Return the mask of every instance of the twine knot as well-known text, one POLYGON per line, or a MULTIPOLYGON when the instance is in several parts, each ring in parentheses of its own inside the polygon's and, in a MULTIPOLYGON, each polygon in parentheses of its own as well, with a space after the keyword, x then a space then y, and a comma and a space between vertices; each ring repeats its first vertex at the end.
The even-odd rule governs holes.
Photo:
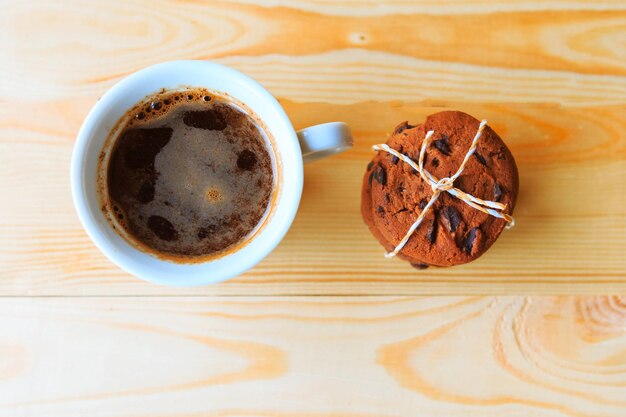
POLYGON ((373 149, 377 151, 384 151, 393 155, 410 165, 431 187, 433 194, 415 222, 411 226, 404 237, 392 251, 385 254, 385 258, 391 258, 400 252, 422 221, 428 211, 440 196, 442 192, 447 192, 472 207, 487 214, 503 219, 507 221, 507 228, 513 227, 515 223, 513 217, 501 211, 506 210, 506 205, 501 203, 477 198, 454 187, 454 181, 460 176, 469 160, 476 150, 477 143, 487 122, 486 120, 482 120, 470 147, 456 173, 450 177, 446 177, 439 179, 434 176, 423 167, 427 146, 431 137, 435 132, 432 130, 428 131, 423 141, 419 156, 418 165, 410 158, 385 144, 374 145, 373 149))
POLYGON ((430 185, 433 192, 440 191, 447 191, 453 188, 454 181, 452 178, 448 177, 444 177, 435 183, 430 185))

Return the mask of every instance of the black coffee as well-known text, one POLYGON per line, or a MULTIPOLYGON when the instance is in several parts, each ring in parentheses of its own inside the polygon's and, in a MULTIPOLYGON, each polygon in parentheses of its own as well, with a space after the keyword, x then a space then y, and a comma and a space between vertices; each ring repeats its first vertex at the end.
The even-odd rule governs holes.
POLYGON ((244 240, 253 233, 266 214, 274 186, 273 166, 268 139, 254 119, 231 101, 203 90, 194 89, 183 91, 162 93, 137 106, 113 145, 106 172, 106 194, 104 209, 116 227, 121 227, 135 240, 160 254, 184 257, 200 257, 222 251, 244 240))

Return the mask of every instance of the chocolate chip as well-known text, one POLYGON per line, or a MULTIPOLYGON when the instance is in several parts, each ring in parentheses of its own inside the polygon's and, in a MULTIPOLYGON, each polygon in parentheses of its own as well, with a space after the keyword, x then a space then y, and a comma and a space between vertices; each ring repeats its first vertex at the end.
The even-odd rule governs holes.
POLYGON ((404 131, 405 130, 414 128, 415 126, 408 124, 409 123, 405 121, 400 125, 395 128, 394 133, 394 134, 398 134, 404 131))
POLYGON ((371 170, 371 169, 373 165, 373 161, 372 161, 368 163, 367 167, 367 171, 371 170))
POLYGON ((397 165, 398 161, 399 163, 399 158, 397 156, 393 155, 391 161, 392 164, 397 165))
POLYGON ((377 165, 373 172, 374 174, 374 179, 384 187, 386 184, 387 178, 386 171, 384 167, 380 165, 377 165))
POLYGON ((504 147, 500 147, 498 151, 496 152, 490 152, 489 155, 491 157, 495 157, 500 160, 506 160, 506 157, 504 147))
POLYGON ((499 202, 504 192, 504 190, 502 186, 500 184, 496 183, 494 185, 494 201, 499 202))
POLYGON ((385 211, 383 207, 382 206, 378 206, 377 209, 377 213, 382 216, 385 214, 385 211))
POLYGON ((411 263, 411 267, 412 266, 417 269, 422 270, 427 269, 429 266, 429 264, 423 263, 411 263))
POLYGON ((437 236, 438 224, 437 220, 437 216, 436 213, 432 220, 426 233, 426 238, 429 242, 431 245, 435 243, 437 236))
POLYGON ((436 168, 437 167, 439 166, 439 160, 437 158, 433 158, 433 159, 431 163, 432 166, 436 168))
POLYGON ((387 192, 384 197, 384 200, 386 204, 389 204, 390 202, 390 196, 387 192))
POLYGON ((368 183, 371 188, 372 182, 372 180, 374 175, 374 171, 372 171, 369 176, 368 179, 368 183))
POLYGON ((445 155, 450 155, 450 147, 448 141, 448 136, 446 135, 441 135, 440 139, 437 140, 433 142, 433 144, 439 151, 445 155))
POLYGON ((471 254, 475 241, 478 228, 474 227, 466 234, 461 243, 461 249, 468 254, 471 254))
POLYGON ((153 215, 148 218, 148 227, 161 239, 167 241, 178 240, 178 233, 175 229, 172 223, 163 217, 157 215, 153 215))
POLYGON ((442 222, 449 232, 454 233, 460 224, 461 222, 461 218, 460 214, 456 208, 451 206, 445 206, 442 211, 442 222))
POLYGON ((419 207, 422 211, 428 203, 427 199, 423 198, 422 198, 419 203, 419 207))
POLYGON ((474 156, 478 159, 481 164, 486 166, 487 164, 485 159, 480 153, 476 152, 474 152, 474 156))

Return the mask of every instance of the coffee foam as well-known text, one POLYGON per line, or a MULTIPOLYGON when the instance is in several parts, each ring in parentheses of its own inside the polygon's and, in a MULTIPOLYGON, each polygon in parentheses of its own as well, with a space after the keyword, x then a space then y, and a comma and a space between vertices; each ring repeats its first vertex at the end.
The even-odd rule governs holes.
POLYGON ((162 92, 147 100, 137 105, 130 111, 131 117, 127 123, 127 127, 134 126, 139 126, 151 121, 162 117, 168 113, 173 108, 186 102, 193 103, 203 101, 207 103, 214 100, 223 100, 223 98, 215 95, 207 90, 197 88, 181 91, 170 91, 162 90, 162 92))
MULTIPOLYGON (((128 122, 114 148, 107 178, 111 206, 116 223, 143 244, 156 251, 172 255, 197 257, 222 251, 252 234, 267 213, 275 179, 272 157, 268 150, 270 145, 268 139, 252 118, 231 103, 200 89, 159 95, 133 109, 128 122), (144 131, 149 129, 171 129, 172 133, 167 141, 156 153, 153 160, 144 167, 145 160, 132 161, 142 169, 129 169, 116 153, 128 151, 122 142, 133 131, 144 131), (212 110, 226 121, 224 130, 208 130, 189 126, 184 121, 186 113, 212 110), (254 162, 250 161, 250 154, 254 155, 254 162)), ((147 153, 136 149, 141 156, 147 153)))

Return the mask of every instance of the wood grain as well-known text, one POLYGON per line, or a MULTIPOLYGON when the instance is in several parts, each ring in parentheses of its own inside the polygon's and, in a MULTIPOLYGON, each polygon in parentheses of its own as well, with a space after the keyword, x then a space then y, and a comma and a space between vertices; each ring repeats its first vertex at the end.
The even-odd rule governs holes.
POLYGON ((297 128, 337 117, 355 126, 356 148, 341 156, 307 166, 305 190, 298 217, 285 240, 273 254, 253 270, 228 284, 189 290, 150 286, 132 279, 110 264, 89 241, 73 213, 67 175, 72 142, 65 137, 80 123, 82 103, 64 107, 60 102, 51 113, 33 104, 36 121, 16 110, 6 113, 14 125, 12 132, 22 139, 17 146, 6 137, 0 157, 0 186, 10 195, 22 194, 29 198, 8 200, 2 207, 2 233, 0 243, 4 272, 0 288, 2 294, 198 294, 303 294, 312 293, 345 294, 486 293, 529 292, 610 292, 626 290, 624 248, 624 142, 621 138, 623 106, 564 109, 552 106, 516 105, 469 105, 457 102, 447 105, 364 103, 354 105, 304 104, 282 101, 297 128), (520 167, 522 186, 516 216, 518 226, 504 234, 488 254, 470 265, 449 269, 414 270, 400 261, 383 259, 381 250, 361 221, 359 210, 360 181, 372 144, 385 139, 388 127, 400 120, 420 121, 430 113, 449 106, 485 116, 508 141, 520 167), (14 161, 21 160, 22 174, 15 174, 14 161), (46 181, 28 181, 36 177, 46 181))
POLYGON ((227 417, 501 417, 623 417, 626 413, 626 297, 607 294, 626 293, 626 4, 620 0, 509 0, 500 2, 415 0, 189 0, 39 1, 0 3, 0 417, 30 416, 227 417), (282 244, 255 269, 228 283, 204 288, 174 289, 142 283, 113 266, 90 242, 73 212, 69 186, 69 161, 76 131, 92 105, 114 82, 147 65, 174 59, 210 59, 239 69, 259 80, 279 99, 297 128, 338 119, 351 124, 356 142, 352 151, 305 167, 304 194, 295 223, 282 244), (515 228, 506 232, 486 255, 468 266, 417 271, 396 260, 387 260, 359 217, 359 185, 374 143, 384 141, 393 127, 404 119, 416 123, 441 109, 458 109, 489 120, 510 146, 520 169, 521 185, 515 228), (471 297, 467 294, 592 294, 597 296, 471 297), (407 297, 419 294, 456 294, 464 297, 407 297))
MULTIPOLYGON (((371 17, 372 9, 364 15, 338 16, 306 11, 308 2, 289 2, 290 7, 201 1, 157 2, 134 1, 98 2, 81 0, 62 4, 54 2, 17 2, 5 5, 0 20, 3 42, 0 55, 2 81, 0 91, 5 98, 58 99, 100 94, 123 76, 148 65, 174 59, 212 59, 243 70, 259 80, 279 96, 300 101, 353 102, 364 100, 417 100, 425 98, 478 101, 535 102, 586 105, 623 103, 626 92, 626 52, 622 39, 626 30, 626 9, 623 4, 597 2, 583 10, 577 7, 546 11, 543 6, 534 11, 498 12, 489 4, 446 8, 447 13, 432 15, 429 8, 399 11, 395 14, 371 17)), ((350 2, 359 13, 358 2, 350 2)), ((372 3, 362 2, 363 9, 372 3)))
POLYGON ((626 115, 626 8, 621 1, 483 2, 388 1, 383 4, 369 0, 166 1, 57 2, 40 0, 35 2, 3 2, 0 10, 0 295, 207 295, 356 294, 369 295, 446 294, 579 293, 606 294, 626 291, 626 235, 625 231, 626 115), (170 59, 212 59, 249 73, 276 94, 297 128, 333 120, 347 121, 354 130, 356 145, 350 152, 306 167, 305 189, 298 217, 282 245, 257 268, 227 284, 197 289, 173 289, 141 283, 112 265, 94 247, 78 223, 71 203, 68 171, 73 141, 81 122, 97 98, 122 77, 145 66, 170 59), (487 119, 511 147, 520 169, 521 187, 515 229, 506 232, 482 259, 463 267, 417 271, 398 261, 383 259, 381 249, 362 223, 359 213, 359 184, 373 144, 385 140, 391 129, 403 120, 419 123, 427 114, 444 109, 459 109, 487 119))
POLYGON ((468 14, 507 12, 528 12, 533 11, 539 13, 558 10, 569 11, 596 11, 625 10, 626 6, 619 0, 608 0, 589 2, 585 0, 553 0, 549 1, 533 0, 510 0, 499 2, 486 2, 479 0, 449 0, 445 2, 434 0, 389 0, 382 2, 375 0, 227 0, 233 4, 253 4, 269 7, 286 6, 302 10, 331 15, 350 16, 383 16, 393 14, 399 15, 421 13, 432 15, 468 14))
POLYGON ((502 297, 494 298, 445 297, 417 298, 383 297, 342 298, 326 297, 272 297, 261 300, 190 297, 176 300, 156 298, 33 299, 4 299, 0 306, 0 416, 113 416, 328 417, 473 416, 593 417, 624 416, 626 398, 626 298, 614 297, 502 297))

